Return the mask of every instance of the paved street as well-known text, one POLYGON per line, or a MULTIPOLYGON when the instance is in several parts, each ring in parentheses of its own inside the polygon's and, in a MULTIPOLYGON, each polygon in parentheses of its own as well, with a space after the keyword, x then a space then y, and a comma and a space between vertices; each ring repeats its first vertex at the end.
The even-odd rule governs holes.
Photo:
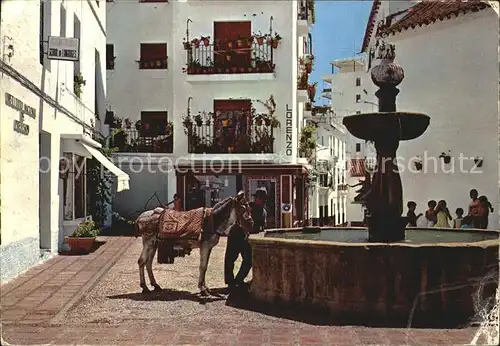
POLYGON ((243 308, 241 302, 225 299, 222 268, 225 240, 214 249, 207 277, 207 283, 219 297, 203 299, 197 295, 198 255, 196 251, 190 256, 178 259, 174 265, 159 265, 155 263, 153 268, 158 282, 163 288, 163 292, 141 295, 138 280, 137 259, 141 249, 140 239, 121 237, 99 237, 103 244, 94 252, 85 256, 61 255, 29 271, 10 283, 3 285, 1 294, 2 332, 3 341, 14 345, 53 344, 72 344, 103 345, 107 344, 210 345, 369 345, 447 345, 468 344, 476 333, 476 328, 449 330, 366 328, 362 327, 321 325, 303 322, 306 318, 288 315, 280 310, 272 314, 264 314, 243 308))

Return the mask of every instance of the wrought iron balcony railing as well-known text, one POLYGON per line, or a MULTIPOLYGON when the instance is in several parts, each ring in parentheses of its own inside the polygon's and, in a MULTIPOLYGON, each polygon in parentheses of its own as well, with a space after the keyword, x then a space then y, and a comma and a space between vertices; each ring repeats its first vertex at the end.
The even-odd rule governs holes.
POLYGON ((221 74, 244 73, 271 73, 275 71, 275 66, 273 56, 273 51, 278 45, 279 39, 268 37, 251 37, 225 41, 217 40, 213 44, 208 39, 200 40, 195 39, 190 42, 185 42, 184 47, 187 53, 187 64, 183 71, 192 74, 221 74))
POLYGON ((117 147, 119 152, 157 153, 173 153, 173 132, 171 131, 168 133, 142 129, 128 129, 120 129, 110 138, 110 147, 117 147))
POLYGON ((274 136, 273 131, 273 126, 262 121, 248 124, 232 124, 230 120, 224 120, 219 124, 213 123, 213 121, 200 121, 191 123, 188 127, 185 126, 188 139, 188 149, 190 153, 253 153, 257 154, 264 153, 273 153, 274 136))

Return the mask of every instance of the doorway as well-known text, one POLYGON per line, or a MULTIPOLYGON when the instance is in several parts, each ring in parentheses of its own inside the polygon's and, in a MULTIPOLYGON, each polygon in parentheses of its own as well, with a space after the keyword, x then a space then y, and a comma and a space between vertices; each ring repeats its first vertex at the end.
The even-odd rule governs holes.
POLYGON ((258 189, 265 190, 267 193, 267 199, 265 204, 265 208, 267 213, 266 227, 267 229, 276 228, 280 227, 280 222, 281 212, 279 196, 279 187, 275 178, 256 178, 250 177, 246 179, 247 183, 247 191, 248 195, 252 197, 258 189))
POLYGON ((43 131, 41 131, 39 137, 39 241, 40 249, 51 251, 51 238, 50 215, 51 197, 50 193, 51 189, 51 169, 50 165, 51 157, 51 134, 43 131))

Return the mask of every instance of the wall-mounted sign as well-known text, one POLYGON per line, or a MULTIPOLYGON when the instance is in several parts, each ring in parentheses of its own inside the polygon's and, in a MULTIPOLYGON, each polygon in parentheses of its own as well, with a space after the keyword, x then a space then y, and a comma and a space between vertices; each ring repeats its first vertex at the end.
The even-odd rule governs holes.
POLYGON ((48 59, 55 60, 79 61, 79 54, 80 42, 78 38, 68 38, 64 37, 48 36, 48 51, 47 55, 48 59))
POLYGON ((293 116, 292 110, 287 103, 286 107, 286 111, 285 132, 285 152, 286 156, 292 156, 293 152, 293 143, 292 139, 293 135, 293 128, 292 124, 293 116))
POLYGON ((25 104, 20 100, 8 93, 5 93, 5 104, 10 107, 20 112, 20 120, 14 120, 13 126, 13 130, 24 135, 29 135, 29 125, 24 122, 24 116, 27 115, 35 120, 36 116, 36 109, 32 107, 25 104))

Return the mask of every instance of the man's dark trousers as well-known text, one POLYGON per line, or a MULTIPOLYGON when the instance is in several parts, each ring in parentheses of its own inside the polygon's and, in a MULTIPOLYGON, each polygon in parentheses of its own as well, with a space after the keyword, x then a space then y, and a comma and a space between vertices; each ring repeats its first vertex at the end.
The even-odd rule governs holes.
POLYGON ((233 229, 228 236, 227 245, 225 255, 224 271, 225 281, 226 285, 239 285, 243 283, 252 266, 252 253, 250 245, 242 229, 233 229), (233 272, 234 268, 234 264, 240 253, 242 257, 242 263, 235 279, 233 272))

